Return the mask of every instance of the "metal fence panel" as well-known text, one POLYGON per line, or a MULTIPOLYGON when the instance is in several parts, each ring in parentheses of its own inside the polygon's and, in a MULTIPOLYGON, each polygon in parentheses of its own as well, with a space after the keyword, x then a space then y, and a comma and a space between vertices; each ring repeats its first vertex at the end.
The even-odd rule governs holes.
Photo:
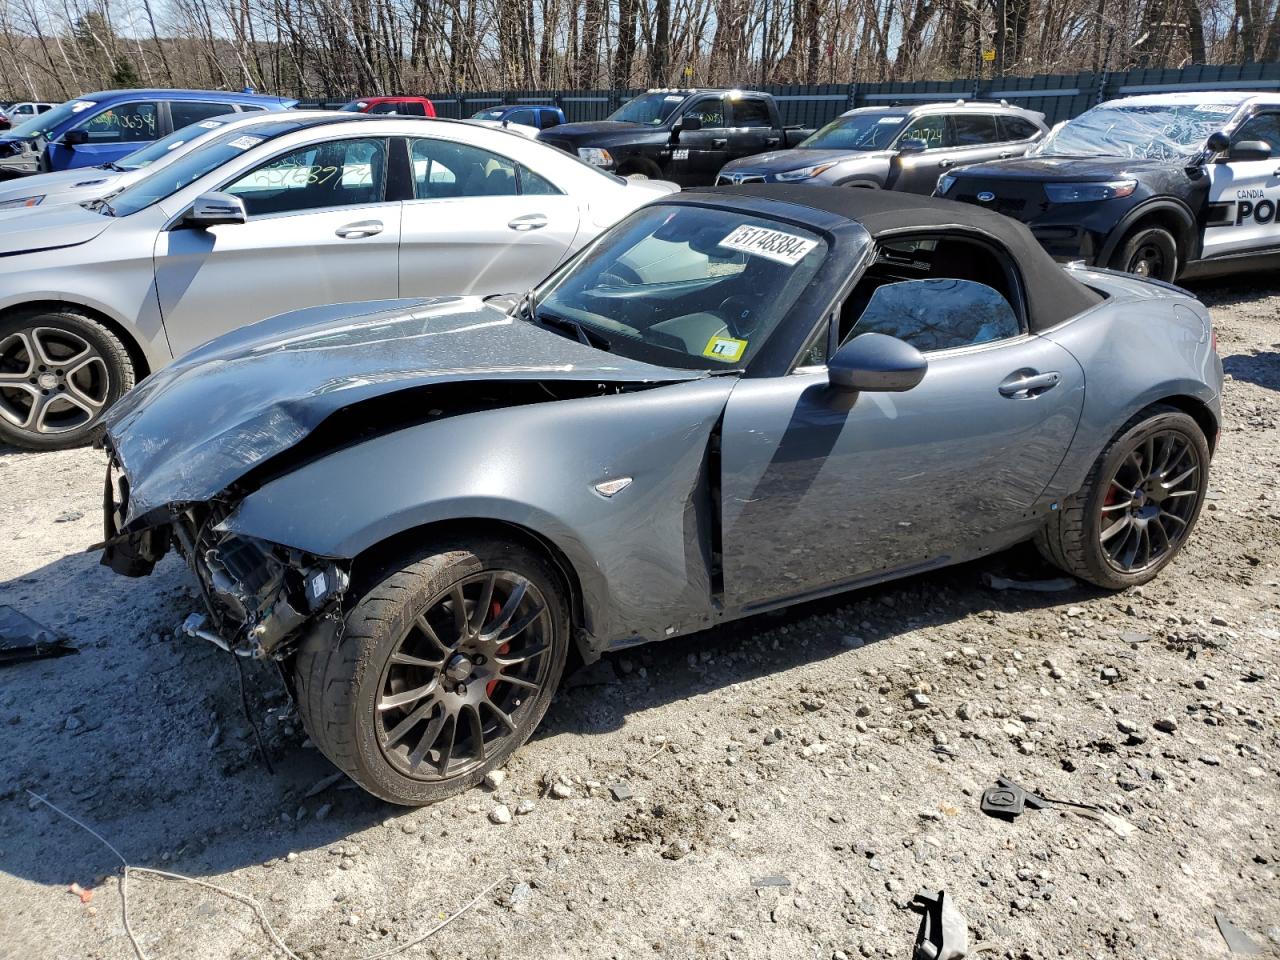
MULTIPOLYGON (((818 128, 851 108, 952 100, 1000 100, 1043 113, 1050 124, 1073 118, 1103 100, 1139 94, 1194 90, 1280 91, 1280 62, 1226 65, 1194 65, 1179 69, 1140 69, 1111 73, 1084 72, 1073 74, 936 81, 847 84, 767 85, 761 89, 776 96, 784 124, 818 128)), ((440 117, 465 118, 482 109, 505 103, 539 103, 560 106, 570 122, 601 120, 642 90, 597 89, 593 90, 510 90, 427 93, 440 117)), ((299 107, 337 108, 356 97, 299 101, 299 107)))

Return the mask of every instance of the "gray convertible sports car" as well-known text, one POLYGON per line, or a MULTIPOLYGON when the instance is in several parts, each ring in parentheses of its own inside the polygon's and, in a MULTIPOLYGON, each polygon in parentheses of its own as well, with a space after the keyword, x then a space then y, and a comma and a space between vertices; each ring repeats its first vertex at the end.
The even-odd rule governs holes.
POLYGON ((512 308, 460 298, 334 306, 281 316, 228 333, 146 379, 108 414, 107 563, 122 574, 145 576, 172 543, 190 561, 207 602, 188 630, 238 654, 282 662, 310 736, 329 758, 372 793, 405 805, 432 801, 479 781, 528 738, 546 709, 572 648, 589 661, 606 650, 687 633, 757 612, 977 557, 1029 538, 1062 570, 1113 590, 1148 581, 1176 556, 1198 518, 1219 423, 1222 373, 1206 308, 1179 288, 1102 271, 1068 271, 1052 263, 1022 224, 969 206, 901 194, 762 186, 681 194, 634 212, 512 308))

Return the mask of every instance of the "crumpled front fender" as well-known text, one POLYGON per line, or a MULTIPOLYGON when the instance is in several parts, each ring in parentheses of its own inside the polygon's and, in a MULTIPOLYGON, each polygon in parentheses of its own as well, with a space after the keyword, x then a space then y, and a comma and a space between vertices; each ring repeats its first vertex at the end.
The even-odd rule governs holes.
POLYGON ((223 523, 225 529, 327 557, 352 560, 394 536, 444 521, 489 520, 516 525, 553 545, 570 563, 582 587, 585 627, 598 644, 650 639, 701 628, 716 619, 712 597, 711 542, 714 523, 707 447, 734 381, 718 377, 628 393, 483 411, 412 426, 328 453, 266 483, 243 500, 223 523), (596 491, 596 483, 626 476, 632 482, 610 498, 596 491))

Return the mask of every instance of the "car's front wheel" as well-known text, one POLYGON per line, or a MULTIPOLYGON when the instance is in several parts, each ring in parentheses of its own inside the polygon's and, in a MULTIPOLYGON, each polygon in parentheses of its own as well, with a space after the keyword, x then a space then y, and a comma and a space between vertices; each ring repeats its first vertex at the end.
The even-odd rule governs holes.
POLYGON ((111 330, 91 317, 69 310, 21 310, 0 319, 0 441, 35 450, 65 449, 91 442, 99 431, 101 414, 134 384, 134 366, 125 347, 111 330))
POLYGON ((1111 267, 1135 275, 1173 283, 1178 273, 1178 251, 1175 239, 1168 231, 1158 227, 1150 227, 1137 230, 1128 236, 1112 259, 1111 267))
POLYGON ((430 550, 373 584, 348 612, 337 642, 318 631, 305 641, 296 657, 295 674, 300 712, 309 735, 330 760, 371 793, 393 803, 419 805, 443 799, 476 784, 529 738, 545 713, 564 668, 569 645, 568 606, 558 573, 543 557, 515 544, 485 540, 441 550, 430 550))
POLYGON ((1147 583, 1174 558, 1186 542, 1200 513, 1207 485, 1210 450, 1201 426, 1189 414, 1169 406, 1154 406, 1138 414, 1124 426, 1095 462, 1082 489, 1063 503, 1037 537, 1036 544, 1048 561, 1081 579, 1109 589, 1122 589, 1147 583))

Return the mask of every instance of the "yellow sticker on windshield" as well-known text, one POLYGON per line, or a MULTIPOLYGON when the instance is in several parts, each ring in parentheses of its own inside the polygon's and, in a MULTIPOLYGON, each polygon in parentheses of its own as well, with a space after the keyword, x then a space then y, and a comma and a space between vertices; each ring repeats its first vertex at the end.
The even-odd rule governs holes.
POLYGON ((737 362, 741 359, 748 345, 748 341, 726 337, 712 336, 703 352, 703 356, 729 363, 737 362))

